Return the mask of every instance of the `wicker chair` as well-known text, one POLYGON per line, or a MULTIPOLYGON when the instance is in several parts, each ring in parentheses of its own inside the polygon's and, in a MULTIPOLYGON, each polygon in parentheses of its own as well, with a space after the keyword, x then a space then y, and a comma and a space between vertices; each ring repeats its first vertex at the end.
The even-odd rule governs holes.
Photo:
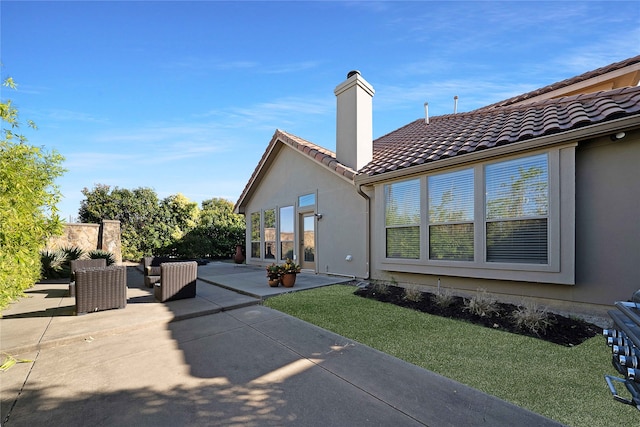
POLYGON ((154 285, 155 289, 154 291, 155 299, 161 302, 196 297, 197 262, 191 261, 189 262, 173 262, 161 264, 161 268, 160 281, 154 285))
POLYGON ((127 297, 126 266, 110 266, 102 268, 90 268, 80 269, 76 271, 76 314, 78 315, 98 311, 126 307, 127 297))
POLYGON ((153 288, 155 284, 160 281, 160 264, 167 262, 173 262, 177 261, 174 258, 149 256, 150 257, 143 257, 142 260, 144 279, 145 286, 149 288, 153 288))
POLYGON ((76 270, 88 268, 103 268, 107 266, 106 259, 102 258, 92 259, 72 260, 70 264, 70 271, 69 296, 74 298, 75 294, 75 274, 76 270))

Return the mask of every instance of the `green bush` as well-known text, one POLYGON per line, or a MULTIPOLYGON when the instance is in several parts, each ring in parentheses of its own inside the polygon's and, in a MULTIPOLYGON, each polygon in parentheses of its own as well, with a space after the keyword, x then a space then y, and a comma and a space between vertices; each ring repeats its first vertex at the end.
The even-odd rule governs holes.
POLYGON ((113 264, 115 263, 115 259, 114 255, 110 252, 102 250, 93 250, 88 253, 88 257, 91 259, 100 259, 104 258, 105 259, 108 266, 113 264))
POLYGON ((41 264, 41 279, 55 279, 69 277, 69 267, 68 260, 64 252, 60 250, 51 251, 45 250, 40 252, 41 264))
POLYGON ((497 303, 496 299, 484 289, 478 288, 476 293, 473 297, 469 299, 465 299, 465 309, 469 311, 473 314, 482 317, 490 316, 493 313, 497 311, 496 303, 497 303))
MULTIPOLYGON (((43 148, 28 145, 25 137, 13 132, 19 127, 18 112, 12 105, 11 100, 3 99, 0 103, 0 117, 3 123, 2 136, 0 140, 0 307, 4 307, 10 301, 22 295, 23 291, 33 285, 40 277, 41 269, 40 252, 44 247, 48 238, 62 232, 62 223, 57 214, 56 204, 60 198, 59 188, 54 184, 56 178, 64 174, 64 169, 60 166, 64 158, 54 151, 48 152, 43 148)), ((10 78, 4 81, 3 85, 12 88, 16 86, 10 78)), ((29 126, 35 128, 30 121, 29 126)))
POLYGON ((549 316, 546 308, 540 307, 534 302, 530 300, 526 300, 522 302, 512 314, 515 324, 521 329, 528 330, 536 334, 544 332, 553 323, 549 316))

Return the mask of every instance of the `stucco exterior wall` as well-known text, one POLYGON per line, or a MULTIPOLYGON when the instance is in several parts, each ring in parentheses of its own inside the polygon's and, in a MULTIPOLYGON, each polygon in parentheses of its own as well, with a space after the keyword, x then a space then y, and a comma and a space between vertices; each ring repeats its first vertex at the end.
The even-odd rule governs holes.
MULTIPOLYGON (((250 218, 252 212, 287 206, 295 206, 295 225, 296 243, 300 237, 297 203, 299 196, 312 193, 316 193, 316 204, 315 213, 322 214, 322 218, 316 220, 316 269, 318 273, 332 273, 363 277, 367 272, 365 240, 366 242, 366 202, 356 191, 353 185, 294 149, 284 146, 280 150, 264 176, 257 185, 256 190, 247 202, 245 212, 247 224, 246 247, 251 248, 251 229, 250 218), (347 255, 351 255, 351 261, 347 261, 347 255)), ((274 260, 251 258, 248 253, 247 263, 264 265, 269 264, 274 260)), ((296 245, 297 262, 299 262, 299 245, 296 245)))
MULTIPOLYGON (((521 303, 524 297, 530 297, 556 310, 603 315, 615 301, 628 299, 634 291, 640 287, 640 186, 640 131, 628 132, 624 139, 613 143, 608 137, 580 142, 575 153, 575 285, 537 283, 524 281, 494 280, 438 275, 392 272, 372 268, 371 278, 386 281, 396 281, 402 285, 417 285, 433 291, 438 285, 453 289, 457 294, 471 295, 480 287, 508 302, 521 303)), ((373 216, 377 211, 374 207, 372 211, 372 242, 372 260, 376 259, 384 249, 383 240, 375 224, 381 222, 373 216)))
POLYGON ((602 138, 582 144, 577 152, 576 179, 577 183, 576 198, 576 278, 579 285, 577 299, 609 304, 619 300, 627 300, 635 290, 640 289, 640 131, 628 132, 626 137, 615 142, 608 138, 602 138))

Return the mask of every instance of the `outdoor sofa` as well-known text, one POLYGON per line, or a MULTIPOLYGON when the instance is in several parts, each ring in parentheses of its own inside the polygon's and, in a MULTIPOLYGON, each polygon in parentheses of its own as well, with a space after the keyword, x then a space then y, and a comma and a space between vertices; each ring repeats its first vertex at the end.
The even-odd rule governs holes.
POLYGON ((175 262, 179 261, 175 258, 165 257, 151 256, 143 257, 142 260, 144 279, 145 286, 149 288, 154 288, 155 283, 159 282, 160 278, 160 267, 162 263, 175 262))
POLYGON ((76 314, 79 315, 97 311, 112 309, 125 308, 127 301, 127 280, 126 267, 113 265, 108 267, 78 269, 75 273, 76 279, 75 285, 76 289, 76 314))
POLYGON ((196 294, 197 262, 192 261, 186 262, 174 262, 162 263, 160 266, 160 277, 158 282, 154 283, 154 293, 155 299, 161 302, 189 298, 195 298, 196 294))
POLYGON ((72 260, 70 263, 70 273, 69 294, 70 298, 75 296, 75 274, 76 270, 80 269, 89 268, 103 268, 107 266, 106 259, 102 258, 96 259, 88 259, 72 260))

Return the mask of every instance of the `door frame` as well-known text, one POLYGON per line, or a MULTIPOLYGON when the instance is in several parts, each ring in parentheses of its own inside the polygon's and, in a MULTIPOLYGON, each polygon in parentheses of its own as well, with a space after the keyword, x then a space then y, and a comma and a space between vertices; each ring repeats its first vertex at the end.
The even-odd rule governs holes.
POLYGON ((314 210, 309 210, 311 211, 299 212, 298 217, 298 243, 299 263, 302 269, 317 272, 317 229, 316 216, 314 210), (310 218, 313 225, 313 242, 314 254, 313 261, 305 261, 305 218, 310 218))

